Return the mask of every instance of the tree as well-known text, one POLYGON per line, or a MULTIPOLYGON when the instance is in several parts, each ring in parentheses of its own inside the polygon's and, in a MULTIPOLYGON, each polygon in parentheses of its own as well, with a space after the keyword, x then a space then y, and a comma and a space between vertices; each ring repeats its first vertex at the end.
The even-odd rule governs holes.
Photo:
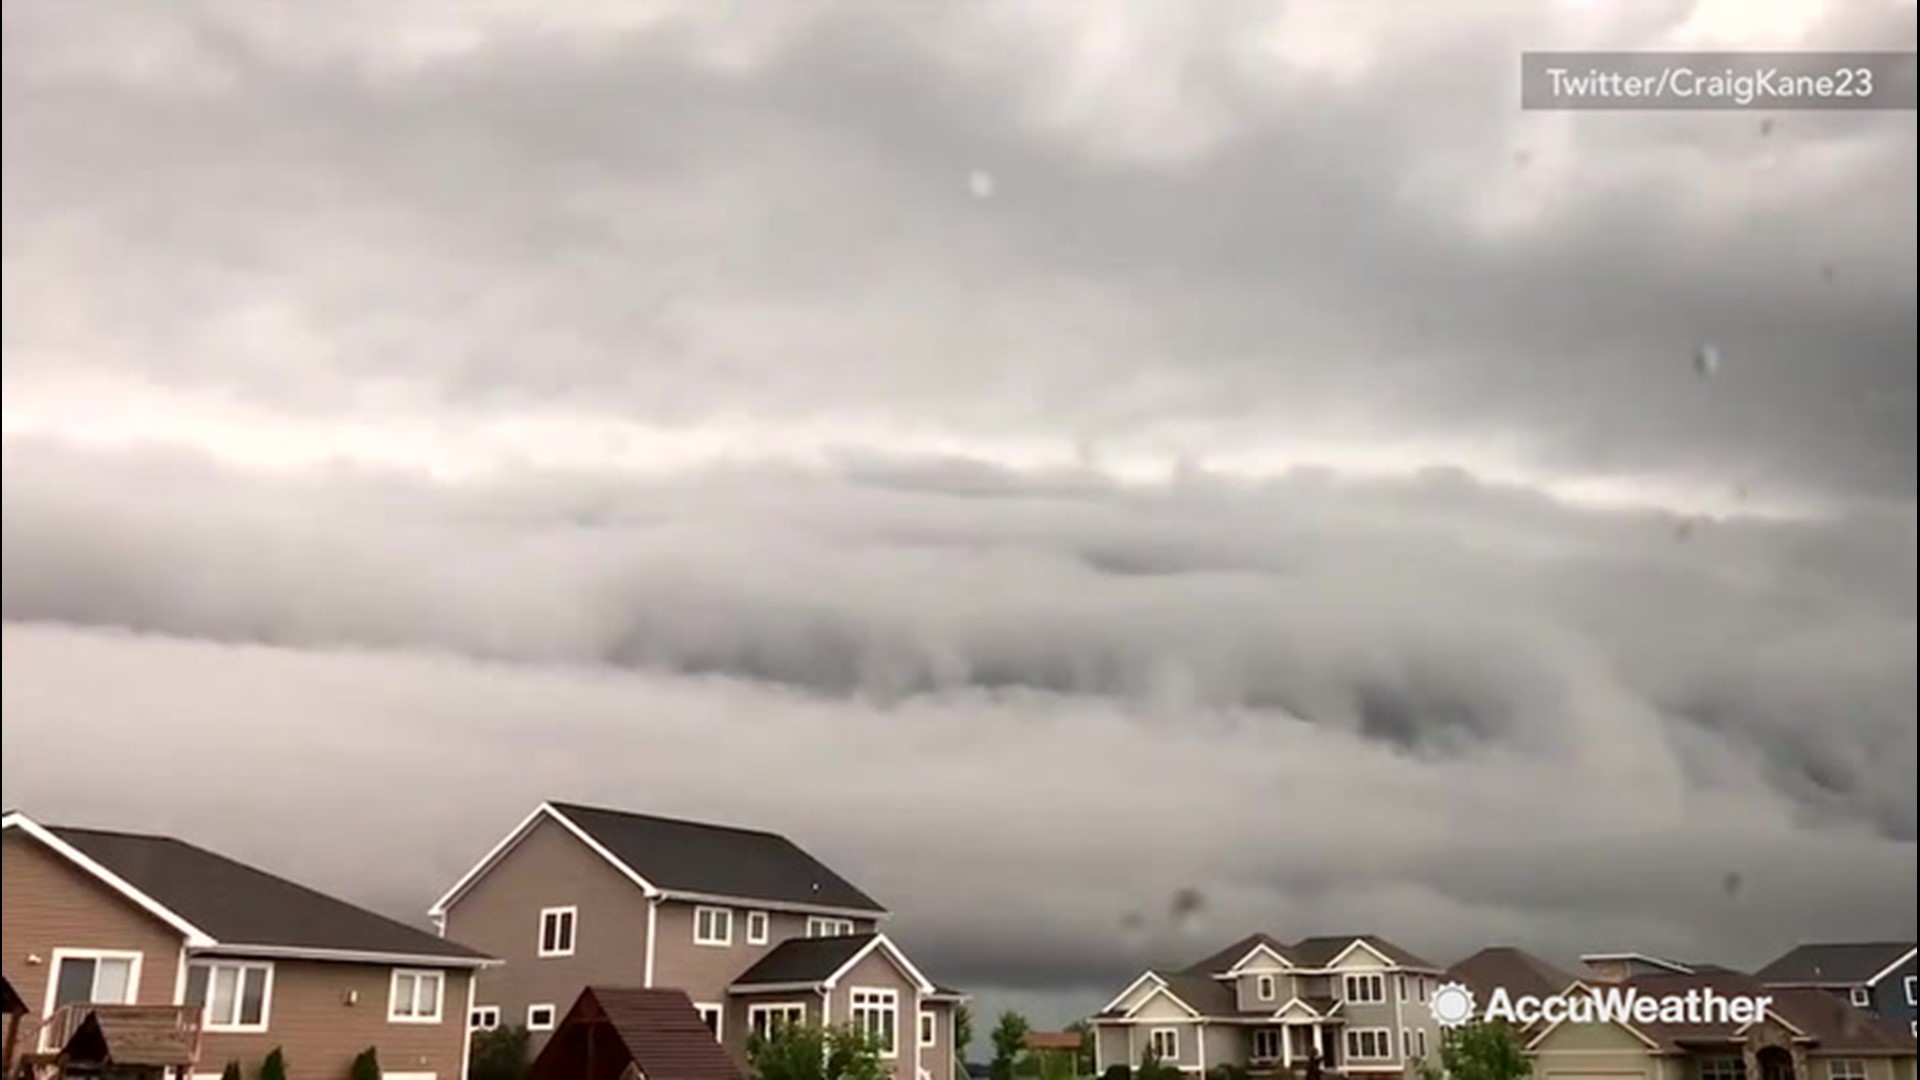
POLYGON ((263 1061, 259 1075, 260 1080, 287 1080, 288 1072, 284 1053, 280 1047, 276 1047, 271 1050, 263 1061))
POLYGON ((230 1060, 223 1069, 221 1075, 221 1080, 243 1080, 243 1071, 239 1060, 230 1060))
POLYGON ((964 1003, 956 1006, 954 1017, 954 1039, 956 1056, 965 1061, 974 1035, 972 1014, 969 1007, 964 1003))
POLYGON ((816 1024, 781 1025, 771 1037, 753 1036, 748 1041, 749 1060, 755 1080, 887 1080, 888 1071, 880 1059, 881 1046, 877 1040, 848 1025, 824 1028, 816 1024))
POLYGON ((990 1067, 990 1080, 1014 1080, 1017 1065, 1025 1049, 1026 1041, 1032 1027, 1024 1016, 1009 1009, 1001 1014, 990 1036, 994 1052, 990 1067))
POLYGON ((1515 1080, 1526 1080, 1532 1075, 1532 1067, 1513 1031, 1501 1023, 1472 1023, 1448 1031, 1442 1036, 1441 1063, 1437 1066, 1430 1060, 1421 1064, 1421 1080, 1515 1080))
POLYGON ((352 1062, 350 1069, 350 1080, 381 1080, 382 1072, 378 1061, 376 1048, 370 1046, 359 1053, 352 1062))
POLYGON ((467 1080, 524 1080, 529 1070, 529 1049, 530 1033, 524 1026, 512 1025, 476 1032, 474 1036, 467 1080))
POLYGON ((1182 1073, 1177 1067, 1164 1063, 1149 1051, 1134 1072, 1133 1080, 1183 1080, 1182 1073))
POLYGON ((1075 1076, 1091 1075, 1095 1062, 1094 1044, 1095 1034, 1092 1025, 1086 1020, 1082 1019, 1067 1025, 1065 1031, 1080 1035, 1080 1044, 1076 1053, 1075 1076))

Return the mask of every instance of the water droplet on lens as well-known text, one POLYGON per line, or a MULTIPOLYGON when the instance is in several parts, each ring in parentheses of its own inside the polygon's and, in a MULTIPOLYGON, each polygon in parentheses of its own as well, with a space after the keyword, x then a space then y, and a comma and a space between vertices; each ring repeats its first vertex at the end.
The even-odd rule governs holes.
POLYGON ((1722 357, 1719 349, 1711 344, 1702 344, 1696 348, 1693 359, 1695 369, 1702 377, 1710 378, 1718 374, 1722 365, 1722 357))
POLYGON ((1121 916, 1120 925, 1122 941, 1126 948, 1133 951, 1138 951, 1144 948, 1148 938, 1145 918, 1139 912, 1127 912, 1121 916))
POLYGON ((1775 123, 1774 119, 1769 117, 1761 120, 1758 129, 1759 135, 1764 138, 1769 136, 1775 131, 1775 123))
POLYGON ((1731 898, 1737 898, 1744 886, 1744 876, 1737 871, 1730 871, 1722 878, 1722 889, 1731 898))
POLYGON ((1170 914, 1176 930, 1184 934, 1195 932, 1204 921, 1206 902, 1204 894, 1198 889, 1188 887, 1175 891, 1170 904, 1170 914))
POLYGON ((975 199, 984 200, 992 198, 995 193, 996 185, 995 179, 990 173, 980 170, 974 170, 967 176, 967 186, 970 193, 975 199))

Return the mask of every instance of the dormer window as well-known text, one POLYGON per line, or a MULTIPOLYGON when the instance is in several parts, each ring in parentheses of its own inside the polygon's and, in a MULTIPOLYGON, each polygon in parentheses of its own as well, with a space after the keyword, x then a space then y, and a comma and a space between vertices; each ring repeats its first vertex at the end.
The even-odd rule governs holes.
POLYGON ((1261 974, 1256 977, 1256 997, 1262 1001, 1272 1001, 1275 996, 1275 979, 1273 975, 1267 974, 1261 974))

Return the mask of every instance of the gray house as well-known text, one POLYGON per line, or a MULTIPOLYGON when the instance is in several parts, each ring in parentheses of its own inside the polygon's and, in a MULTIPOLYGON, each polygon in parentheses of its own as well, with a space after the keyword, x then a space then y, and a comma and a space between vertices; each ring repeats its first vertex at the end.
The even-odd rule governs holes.
POLYGON ((1853 1005, 1905 1026, 1910 1035, 1915 1033, 1916 1005, 1916 948, 1913 942, 1801 944, 1761 969, 1756 977, 1769 988, 1818 988, 1841 996, 1853 1005))
POLYGON ((1096 1073, 1116 1065, 1134 1066, 1148 1056, 1188 1072, 1203 1073, 1218 1066, 1237 1066, 1262 1076, 1302 1074, 1308 1061, 1317 1056, 1325 1069, 1348 1074, 1399 1074, 1440 1049, 1440 1033, 1427 1001, 1445 977, 1442 968, 1384 939, 1370 935, 1315 937, 1288 944, 1266 934, 1254 934, 1188 966, 1145 971, 1093 1018, 1096 1073))
POLYGON ((475 988, 469 1026, 525 1025, 537 1054, 586 987, 683 990, 722 1046, 743 1064, 749 1037, 789 1023, 853 1024, 878 1038, 896 1080, 954 1080, 954 1015, 965 996, 932 982, 883 931, 887 909, 782 835, 766 832, 549 801, 532 811, 429 909, 444 936, 505 961, 481 974, 475 988))

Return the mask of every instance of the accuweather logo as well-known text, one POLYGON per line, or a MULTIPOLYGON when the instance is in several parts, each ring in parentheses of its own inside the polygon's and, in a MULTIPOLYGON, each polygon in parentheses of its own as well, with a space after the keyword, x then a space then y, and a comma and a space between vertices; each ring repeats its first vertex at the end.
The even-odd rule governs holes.
POLYGON ((1644 994, 1634 987, 1611 986, 1571 991, 1554 995, 1510 995, 1505 988, 1496 988, 1482 1010, 1473 991, 1460 983, 1447 983, 1436 989, 1429 999, 1432 1016, 1442 1028, 1456 1028, 1475 1021, 1490 1022, 1502 1021, 1522 1026, 1538 1023, 1747 1024, 1761 1020, 1773 1000, 1768 996, 1723 995, 1709 986, 1672 994, 1644 994))

